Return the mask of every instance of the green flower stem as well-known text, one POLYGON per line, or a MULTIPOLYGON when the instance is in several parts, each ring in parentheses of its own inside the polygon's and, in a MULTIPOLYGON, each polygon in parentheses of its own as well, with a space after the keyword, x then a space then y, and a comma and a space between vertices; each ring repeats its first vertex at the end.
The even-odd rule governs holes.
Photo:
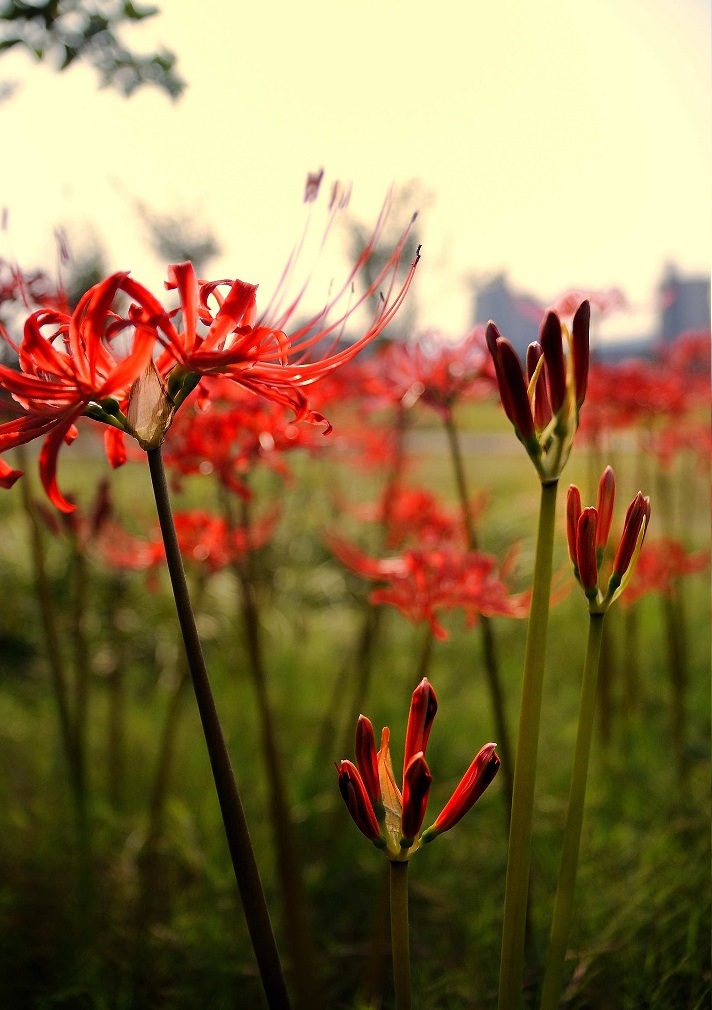
POLYGON ((521 1004, 531 847, 535 779, 548 619, 558 481, 541 485, 540 508, 532 595, 527 635, 515 768, 507 867, 499 990, 499 1010, 516 1010, 521 1004))
POLYGON ((245 816, 224 739, 207 672, 190 600, 173 518, 160 448, 147 450, 148 462, 175 600, 186 652, 222 815, 234 871, 241 897, 245 916, 270 1010, 288 1010, 290 1002, 245 816))
POLYGON ((604 621, 604 613, 591 613, 580 701, 579 718, 565 832, 553 917, 549 950, 541 997, 541 1010, 557 1010, 562 988, 565 957, 572 915, 580 841, 583 819, 590 750, 593 731, 597 681, 604 621))
POLYGON ((390 866, 391 943, 392 948, 395 1001, 395 1010, 411 1010, 411 991, 408 904, 408 861, 391 861, 390 866))
MULTIPOLYGON (((495 637, 491 619, 485 615, 480 615, 479 624, 483 650, 484 668, 494 716, 496 737, 501 758, 501 770, 504 792, 507 826, 509 826, 513 792, 513 768, 512 751, 505 709, 504 694, 501 682, 495 637)), ((463 516, 463 520, 470 550, 479 551, 479 542, 469 502, 469 497, 460 442, 452 414, 448 409, 443 418, 453 464, 457 489, 463 516)))

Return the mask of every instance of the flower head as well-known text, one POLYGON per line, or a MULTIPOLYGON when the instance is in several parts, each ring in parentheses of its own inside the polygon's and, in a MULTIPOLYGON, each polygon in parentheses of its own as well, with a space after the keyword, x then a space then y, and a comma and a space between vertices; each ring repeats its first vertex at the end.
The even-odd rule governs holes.
MULTIPOLYGON (((75 507, 60 493, 56 480, 57 453, 63 441, 70 442, 76 435, 75 421, 84 414, 109 426, 106 447, 113 466, 124 462, 123 433, 133 436, 145 451, 160 446, 179 407, 205 376, 224 376, 248 391, 292 408, 296 420, 324 421, 310 406, 303 389, 347 362, 385 329, 399 308, 412 280, 419 257, 418 252, 403 282, 398 279, 400 263, 413 221, 359 296, 353 294, 356 279, 376 253, 385 220, 385 207, 372 235, 343 285, 330 295, 324 307, 304 323, 293 324, 306 284, 284 307, 285 285, 293 269, 293 256, 275 296, 263 312, 257 310, 257 286, 240 280, 199 281, 190 262, 169 266, 167 287, 178 292, 179 305, 169 308, 125 272, 116 273, 87 291, 72 314, 51 307, 38 310, 28 318, 18 351, 20 371, 0 365, 0 386, 14 396, 22 415, 0 426, 0 452, 44 436, 45 442, 40 455, 40 474, 49 498, 63 512, 75 507), (337 347, 349 320, 378 294, 377 307, 361 336, 349 346, 337 347), (131 301, 127 310, 120 310, 114 302, 120 294, 131 301)), ((22 475, 0 459, 0 486, 9 487, 22 475)), ((346 201, 339 189, 332 196, 327 232, 346 201)), ((317 179, 310 179, 307 194, 312 201, 317 179)))
POLYGON ((390 752, 390 731, 387 727, 382 730, 381 747, 376 755, 372 724, 363 715, 359 718, 356 741, 357 765, 345 760, 337 763, 340 791, 359 830, 393 861, 407 860, 419 848, 456 824, 480 797, 497 773, 500 762, 492 742, 481 749, 450 799, 431 826, 421 832, 426 812, 432 778, 425 756, 430 731, 437 708, 437 700, 432 687, 425 677, 413 692, 407 728, 402 789, 396 784, 390 752))
POLYGON ((568 458, 579 421, 579 414, 586 395, 588 378, 590 306, 588 301, 582 301, 574 315, 570 332, 562 323, 555 311, 548 312, 543 320, 538 342, 529 346, 525 373, 513 345, 502 336, 492 321, 487 326, 486 339, 493 361, 503 407, 518 437, 525 447, 543 484, 557 481, 568 458), (568 354, 564 354, 564 341, 568 346, 568 354))
POLYGON ((599 587, 601 567, 610 529, 615 495, 615 477, 610 465, 604 472, 599 483, 597 506, 582 508, 579 489, 574 485, 569 486, 567 498, 567 537, 569 553, 575 575, 588 599, 590 612, 603 613, 620 596, 632 577, 650 519, 650 500, 639 492, 628 507, 621 537, 605 592, 599 587))

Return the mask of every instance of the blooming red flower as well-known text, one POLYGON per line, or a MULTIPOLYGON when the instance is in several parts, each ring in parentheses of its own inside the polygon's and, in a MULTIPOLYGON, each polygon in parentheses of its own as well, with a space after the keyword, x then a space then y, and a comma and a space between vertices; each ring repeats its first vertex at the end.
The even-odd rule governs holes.
POLYGON ((497 773, 500 761, 495 752, 496 744, 490 743, 481 749, 450 799, 432 825, 420 833, 426 810, 432 778, 425 756, 425 752, 437 706, 435 692, 425 677, 413 692, 406 736, 402 790, 396 784, 390 752, 390 731, 386 726, 382 732, 380 751, 376 754, 372 725, 363 715, 359 719, 357 734, 357 766, 348 760, 336 763, 341 793, 357 826, 377 847, 383 848, 389 860, 408 860, 419 848, 456 824, 480 797, 497 773))
MULTIPOLYGON (((200 509, 175 513, 174 520, 180 549, 183 557, 204 567, 210 572, 216 572, 269 542, 277 523, 278 513, 274 510, 251 524, 249 532, 240 527, 230 528, 225 519, 200 509)), ((161 565, 165 559, 164 543, 158 526, 148 537, 134 537, 116 522, 104 524, 95 545, 102 559, 112 567, 133 570, 149 569, 161 565)))
MULTIPOLYGON (((127 275, 119 273, 93 287, 84 295, 71 315, 58 310, 42 309, 32 314, 25 324, 23 340, 18 348, 20 371, 0 365, 0 386, 11 393, 24 412, 21 416, 0 426, 0 452, 44 436, 45 440, 40 456, 40 475, 50 500, 62 511, 71 511, 76 507, 62 495, 56 483, 57 454, 63 441, 71 442, 76 435, 75 421, 82 415, 100 416, 108 423, 114 423, 112 412, 116 403, 126 397, 134 381, 146 368, 151 358, 156 335, 146 331, 137 333, 127 356, 117 357, 113 352, 110 307, 118 290, 133 290, 127 275)), ((0 460, 0 486, 10 487, 22 473, 0 460)))
MULTIPOLYGON (((385 216, 383 212, 371 237, 345 281, 320 312, 288 333, 306 286, 282 309, 283 284, 265 312, 257 314, 257 286, 240 281, 199 281, 190 263, 169 266, 169 287, 177 289, 180 305, 170 310, 126 273, 117 273, 91 288, 71 315, 57 310, 40 310, 28 318, 19 352, 20 373, 0 365, 0 387, 12 393, 25 413, 0 427, 0 452, 42 436, 46 437, 40 460, 40 471, 46 491, 57 508, 70 512, 72 504, 60 494, 56 481, 57 454, 61 443, 75 437, 75 422, 83 413, 112 427, 114 433, 106 439, 111 463, 124 462, 121 432, 134 436, 143 450, 160 446, 176 410, 205 375, 225 376, 252 392, 293 408, 296 419, 324 420, 310 407, 302 389, 349 361, 384 330, 400 307, 414 274, 419 253, 402 283, 396 280, 410 226, 360 296, 351 294, 357 277, 372 258, 381 237, 385 216), (349 318, 379 293, 378 307, 361 337, 348 347, 336 348, 349 318), (113 301, 120 292, 132 299, 127 311, 119 315, 113 301), (114 355, 120 337, 129 347, 123 358, 114 355), (154 362, 154 345, 162 348, 154 362)), ((0 460, 0 485, 10 487, 21 474, 0 460)), ((332 199, 331 222, 344 203, 338 191, 332 199)), ((307 197, 312 200, 315 181, 310 180, 307 197)))
POLYGON ((472 624, 479 615, 524 618, 528 612, 530 593, 510 595, 502 576, 502 568, 494 557, 474 551, 460 551, 448 548, 428 550, 410 550, 397 557, 380 560, 369 557, 342 539, 331 536, 328 541, 331 550, 340 561, 363 578, 387 583, 384 587, 373 590, 370 597, 372 603, 394 605, 413 622, 428 621, 436 638, 447 639, 447 632, 438 620, 439 612, 462 608, 472 624))

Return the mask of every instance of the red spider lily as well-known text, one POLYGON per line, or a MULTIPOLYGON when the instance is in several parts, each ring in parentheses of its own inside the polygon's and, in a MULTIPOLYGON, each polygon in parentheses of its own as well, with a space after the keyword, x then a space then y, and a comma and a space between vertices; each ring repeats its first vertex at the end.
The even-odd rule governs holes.
POLYGON ((336 764, 341 792, 357 826, 377 847, 383 848, 388 859, 397 861, 409 859, 419 848, 456 824, 474 804, 494 778, 500 763, 493 743, 487 744, 478 754, 452 796, 433 824, 420 834, 425 815, 432 778, 425 756, 428 739, 437 707, 435 692, 425 677, 413 692, 407 728, 402 788, 397 787, 390 752, 390 730, 386 727, 382 730, 381 749, 376 754, 373 730, 371 722, 362 715, 359 719, 357 734, 357 766, 347 760, 336 764))
POLYGON ((710 563, 708 551, 687 552, 681 542, 671 537, 665 537, 649 541, 637 564, 635 581, 627 590, 621 600, 624 605, 629 606, 644 595, 651 593, 672 596, 676 593, 679 580, 688 575, 708 570, 710 563))
MULTIPOLYGON (((251 524, 249 535, 241 528, 230 529, 226 521, 203 510, 196 510, 176 513, 174 517, 178 541, 182 555, 213 573, 223 569, 250 551, 258 549, 268 543, 274 532, 278 517, 275 511, 251 524)), ((165 559, 164 545, 158 527, 150 538, 133 536, 116 523, 106 523, 95 545, 103 560, 112 567, 133 570, 147 570, 161 565, 165 559)))
MULTIPOLYGON (((383 523, 386 527, 386 546, 390 549, 402 548, 406 544, 411 543, 430 548, 445 545, 464 546, 464 533, 461 512, 444 508, 433 493, 426 489, 398 486, 387 490, 385 497, 376 505, 365 505, 354 509, 355 517, 365 521, 383 523)), ((484 506, 484 496, 475 503, 474 513, 476 517, 484 506)))
MULTIPOLYGON (((296 419, 324 420, 311 409, 302 389, 352 359, 388 325, 403 301, 418 262, 418 253, 403 283, 398 286, 397 275, 410 227, 360 297, 350 295, 357 277, 374 255, 385 219, 385 208, 372 236, 344 283, 319 313, 286 335, 306 287, 283 309, 284 284, 262 316, 257 313, 256 286, 239 281, 199 281, 190 263, 169 267, 169 286, 178 290, 180 308, 166 309, 154 295, 124 273, 117 273, 89 290, 71 315, 57 310, 39 310, 28 319, 19 351, 21 373, 0 366, 0 386, 10 392, 25 410, 24 416, 0 426, 0 452, 42 436, 46 438, 40 457, 41 480, 52 502, 64 512, 74 507, 60 494, 56 481, 57 454, 62 441, 70 441, 76 433, 75 422, 83 413, 112 427, 115 432, 106 439, 110 461, 117 465, 126 459, 119 432, 127 432, 146 450, 160 446, 177 408, 206 374, 226 376, 248 390, 294 409, 296 419), (347 348, 335 349, 348 320, 377 293, 381 295, 376 311, 362 336, 347 348), (133 301, 125 315, 118 315, 112 303, 121 292, 133 301), (112 352, 122 332, 130 347, 121 361, 112 352), (330 349, 310 361, 311 351, 326 340, 330 349), (153 352, 156 342, 163 349, 154 363, 153 352), (177 327, 174 320, 180 310, 182 323, 177 327)), ((0 460, 0 485, 10 487, 21 474, 0 460)), ((332 218, 344 204, 338 194, 332 200, 332 218)), ((293 265, 290 261, 284 277, 288 278, 293 265)))
POLYGON ((615 494, 615 480, 612 468, 607 467, 599 483, 597 507, 581 508, 580 490, 573 484, 569 488, 567 499, 567 537, 569 553, 575 575, 589 601, 589 610, 602 614, 621 594, 632 578, 650 519, 650 500, 639 492, 628 507, 620 540, 605 593, 599 587, 600 578, 599 573, 608 537, 615 494))
POLYGON ((510 595, 502 578, 502 568, 494 557, 477 552, 456 551, 451 549, 406 551, 401 556, 382 560, 369 557, 342 539, 331 536, 328 541, 331 550, 340 561, 363 578, 388 583, 384 587, 373 590, 369 598, 373 604, 388 604, 396 607, 413 622, 427 621, 437 639, 444 640, 449 635, 438 619, 439 612, 462 608, 472 624, 479 615, 524 618, 528 612, 530 593, 510 595))
POLYGON ((384 352, 363 365, 366 390, 372 397, 385 403, 395 403, 410 407, 419 401, 446 415, 456 402, 465 398, 490 396, 496 387, 482 328, 478 328, 457 343, 448 342, 439 332, 430 331, 420 335, 416 341, 407 343, 399 342, 390 344, 384 352))
POLYGON ((487 326, 486 339, 494 364, 502 405, 520 440, 524 445, 543 483, 557 481, 568 458, 579 421, 579 414, 587 392, 589 365, 589 340, 590 304, 583 300, 574 315, 570 334, 553 310, 547 313, 541 325, 539 342, 531 347, 527 356, 527 371, 526 376, 513 345, 502 336, 492 321, 487 326), (564 353, 564 340, 568 344, 569 354, 564 353))
MULTIPOLYGON (((0 385, 11 394, 24 410, 23 415, 0 426, 0 452, 44 436, 45 440, 40 456, 40 475, 50 500, 62 511, 72 511, 75 506, 62 496, 56 482, 57 454, 63 441, 71 442, 76 435, 75 421, 82 415, 101 416, 108 423, 116 423, 111 413, 115 404, 126 397, 133 383, 149 364, 156 336, 146 331, 137 332, 130 350, 125 357, 116 359, 110 346, 110 308, 117 291, 130 288, 127 274, 115 274, 83 295, 72 315, 56 310, 42 309, 32 314, 25 324, 23 339, 18 349, 20 372, 0 364, 0 385)), ((0 459, 0 486, 9 487, 21 476, 21 471, 14 470, 0 459)))
POLYGON ((311 426, 295 423, 291 409, 273 401, 256 398, 233 383, 214 379, 208 387, 209 400, 204 410, 186 408, 177 414, 165 447, 164 458, 166 465, 183 475, 212 475, 225 487, 245 497, 250 497, 250 491, 243 478, 257 466, 266 466, 284 478, 290 476, 285 457, 292 450, 302 448, 313 449, 317 444, 316 439, 321 437, 311 426))

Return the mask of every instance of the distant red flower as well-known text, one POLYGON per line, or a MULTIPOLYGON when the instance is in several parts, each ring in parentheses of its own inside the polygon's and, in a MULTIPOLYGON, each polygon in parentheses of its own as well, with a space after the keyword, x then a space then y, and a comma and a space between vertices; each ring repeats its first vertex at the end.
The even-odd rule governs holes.
POLYGON ((397 557, 378 560, 365 555, 344 540, 331 536, 328 541, 331 550, 342 563, 362 577, 385 585, 372 591, 370 598, 372 603, 394 605, 412 622, 427 622, 438 639, 447 639, 447 632, 437 617, 443 611, 462 609, 471 623, 480 615, 522 618, 528 614, 529 593, 510 595, 501 576, 501 570, 495 558, 478 552, 447 549, 410 550, 397 557))
POLYGON ((455 403, 465 398, 489 396, 494 392, 496 385, 483 329, 477 328, 457 343, 448 341, 438 331, 429 331, 408 342, 393 342, 380 354, 362 364, 366 390, 373 397, 411 407, 419 400, 442 414, 450 411, 455 403))
POLYGON ((397 549, 407 544, 414 544, 428 548, 449 545, 464 546, 464 530, 460 511, 447 509, 430 490, 398 486, 387 490, 379 504, 362 506, 354 510, 357 516, 366 521, 384 523, 386 527, 386 548, 397 549))
POLYGON ((400 789, 395 780, 390 752, 390 729, 383 728, 380 749, 376 754, 373 728, 369 720, 360 715, 357 732, 357 765, 345 760, 336 764, 342 795, 357 826, 392 861, 407 860, 423 845, 455 825, 474 804, 494 778, 501 764, 493 743, 485 745, 476 757, 451 798, 431 826, 421 833, 432 779, 424 754, 437 708, 437 700, 432 687, 424 677, 413 693, 406 736, 402 784, 400 789))
POLYGON ((680 541, 670 537, 663 537, 656 540, 648 540, 645 551, 641 554, 636 569, 636 577, 622 598, 624 605, 629 606, 643 596, 649 593, 671 596, 677 592, 679 581, 688 575, 706 571, 710 565, 709 551, 688 552, 680 541))
POLYGON ((295 422, 292 409, 273 401, 256 397, 235 384, 224 380, 213 380, 208 387, 209 400, 205 409, 186 407, 177 414, 171 428, 170 437, 165 444, 164 461, 172 470, 184 475, 212 475, 226 488, 248 498, 250 491, 245 479, 256 466, 265 466, 284 477, 289 475, 285 454, 295 449, 317 447, 322 436, 311 426, 295 422))
MULTIPOLYGON (((249 552, 258 549, 268 543, 277 524, 278 514, 274 511, 251 524, 249 535, 240 526, 230 530, 226 521, 204 510, 198 509, 176 513, 174 517, 179 546, 184 558, 205 567, 209 572, 218 572, 249 552)), ((165 559, 165 550, 160 531, 157 526, 149 538, 134 536, 117 523, 106 523, 94 545, 102 559, 111 567, 132 570, 146 570, 161 565, 165 559)))

